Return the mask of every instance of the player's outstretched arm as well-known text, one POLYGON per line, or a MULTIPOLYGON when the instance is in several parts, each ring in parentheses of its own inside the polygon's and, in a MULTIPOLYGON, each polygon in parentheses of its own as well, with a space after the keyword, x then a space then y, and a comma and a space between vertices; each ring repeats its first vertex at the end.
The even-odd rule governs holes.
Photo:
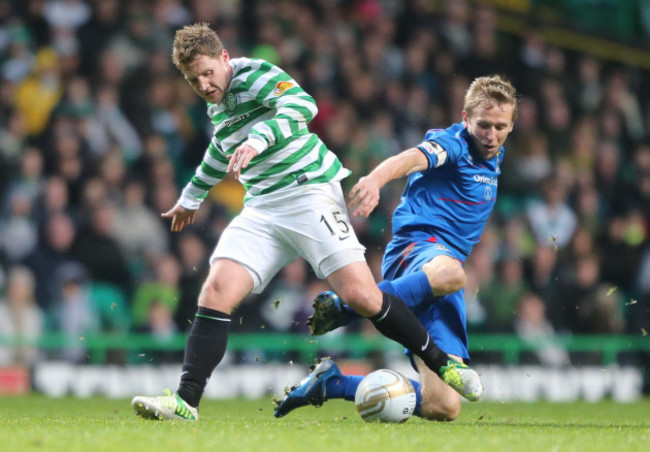
POLYGON ((193 224, 197 210, 193 210, 187 209, 177 203, 173 208, 168 211, 161 214, 161 218, 172 218, 171 230, 174 232, 179 232, 183 230, 186 226, 193 224))
POLYGON ((351 189, 349 196, 350 197, 349 206, 352 215, 357 216, 361 215, 367 217, 379 203, 381 188, 392 180, 404 177, 414 172, 423 171, 428 169, 428 160, 419 148, 410 148, 400 153, 385 160, 376 167, 371 173, 366 176, 361 178, 357 184, 351 189))

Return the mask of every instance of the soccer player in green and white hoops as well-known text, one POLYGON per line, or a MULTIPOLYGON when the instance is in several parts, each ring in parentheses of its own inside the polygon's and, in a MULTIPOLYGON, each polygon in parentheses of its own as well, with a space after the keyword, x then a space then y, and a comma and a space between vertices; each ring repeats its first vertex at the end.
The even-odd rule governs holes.
POLYGON ((358 241, 350 224, 340 182, 350 173, 316 135, 309 132, 307 124, 318 113, 314 100, 283 70, 265 60, 244 58, 230 59, 217 34, 205 24, 195 24, 177 30, 173 45, 172 60, 196 93, 207 102, 207 110, 215 128, 213 138, 200 165, 175 206, 161 216, 171 219, 171 231, 179 231, 193 223, 197 210, 211 188, 231 172, 246 188, 243 210, 225 229, 210 259, 211 267, 198 299, 198 309, 188 337, 179 387, 176 393, 157 397, 137 396, 131 401, 136 413, 144 418, 197 420, 199 402, 209 377, 224 356, 232 312, 248 293, 260 293, 279 270, 298 257, 306 259, 319 277, 326 278, 334 291, 356 312, 370 319, 381 333, 406 347, 468 399, 477 399, 483 390, 480 378, 474 370, 454 360, 436 346, 423 326, 400 299, 379 290, 365 261, 363 247, 358 241))

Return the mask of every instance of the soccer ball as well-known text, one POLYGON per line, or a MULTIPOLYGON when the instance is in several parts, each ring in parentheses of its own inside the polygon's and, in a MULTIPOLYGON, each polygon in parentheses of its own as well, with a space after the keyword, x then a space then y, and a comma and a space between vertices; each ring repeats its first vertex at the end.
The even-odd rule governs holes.
POLYGON ((416 403, 416 396, 414 388, 410 380, 398 372, 387 369, 380 369, 369 374, 360 382, 355 394, 355 403, 358 411, 363 420, 396 423, 406 422, 413 414, 416 403))

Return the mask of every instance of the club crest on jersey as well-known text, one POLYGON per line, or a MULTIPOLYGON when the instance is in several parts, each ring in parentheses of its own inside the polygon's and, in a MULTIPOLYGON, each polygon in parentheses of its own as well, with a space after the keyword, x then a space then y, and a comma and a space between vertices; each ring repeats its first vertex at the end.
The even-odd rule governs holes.
POLYGON ((238 104, 238 100, 236 94, 230 92, 228 93, 227 93, 224 99, 224 105, 227 112, 232 112, 236 109, 238 104))
POLYGON ((293 87, 295 85, 291 82, 287 81, 282 81, 277 83, 273 91, 274 96, 279 96, 281 95, 285 92, 293 87))
POLYGON ((484 196, 486 200, 491 200, 492 198, 492 187, 488 185, 488 186, 485 187, 484 196))

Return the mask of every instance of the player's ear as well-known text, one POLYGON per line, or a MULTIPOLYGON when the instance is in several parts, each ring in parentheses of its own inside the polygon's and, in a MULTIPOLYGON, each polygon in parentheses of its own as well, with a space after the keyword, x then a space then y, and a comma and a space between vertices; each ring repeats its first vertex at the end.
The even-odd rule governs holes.
POLYGON ((467 125, 468 123, 468 121, 467 114, 465 110, 462 110, 462 116, 464 124, 467 125))
POLYGON ((226 65, 226 68, 229 64, 229 61, 230 59, 228 51, 226 49, 222 49, 221 54, 221 60, 225 67, 226 65))

